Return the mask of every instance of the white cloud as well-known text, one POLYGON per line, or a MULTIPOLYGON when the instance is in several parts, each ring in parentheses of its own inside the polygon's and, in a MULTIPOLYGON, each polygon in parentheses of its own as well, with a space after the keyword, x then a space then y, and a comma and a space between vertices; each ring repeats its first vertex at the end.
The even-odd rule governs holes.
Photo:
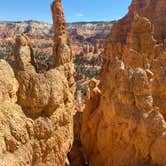
POLYGON ((85 15, 81 13, 78 13, 74 15, 77 17, 83 17, 85 15))

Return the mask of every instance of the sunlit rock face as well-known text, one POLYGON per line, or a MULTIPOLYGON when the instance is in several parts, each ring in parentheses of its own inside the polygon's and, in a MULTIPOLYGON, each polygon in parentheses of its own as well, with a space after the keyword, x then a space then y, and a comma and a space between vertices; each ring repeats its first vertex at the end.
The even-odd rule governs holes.
POLYGON ((70 47, 68 41, 68 37, 66 31, 66 24, 65 20, 64 13, 61 0, 58 0, 53 2, 51 7, 53 20, 53 25, 55 34, 54 39, 54 45, 53 52, 55 60, 55 66, 59 66, 65 64, 63 63, 69 62, 71 61, 71 57, 72 55, 70 47))
POLYGON ((57 69, 63 72, 68 80, 69 86, 73 94, 75 91, 75 84, 73 74, 74 76, 74 65, 72 59, 72 51, 70 45, 68 36, 66 30, 66 25, 63 8, 62 6, 62 2, 61 0, 57 0, 52 3, 51 8, 52 12, 53 24, 55 34, 54 39, 53 53, 54 61, 54 66, 58 68, 57 69))
POLYGON ((165 18, 166 13, 165 4, 166 6, 166 1, 164 0, 156 0, 158 1, 152 0, 134 0, 131 5, 129 9, 130 12, 136 12, 141 16, 147 17, 151 21, 155 28, 154 29, 154 35, 155 39, 159 40, 160 41, 164 40, 166 35, 165 27, 166 25, 166 16, 165 18))
POLYGON ((0 90, 1 88, 0 95, 0 102, 6 101, 6 100, 11 102, 15 102, 17 101, 17 97, 16 93, 18 89, 18 83, 16 79, 13 71, 8 63, 4 60, 0 60, 0 90))
MULTIPOLYGON (((68 78, 73 76, 71 68, 73 64, 71 60, 59 64, 48 70, 43 73, 37 73, 30 40, 25 35, 21 34, 16 36, 15 42, 14 55, 15 62, 13 70, 6 61, 0 61, 0 79, 1 77, 0 86, 0 135, 0 165, 4 166, 35 165, 37 166, 42 165, 48 165, 63 166, 68 162, 67 155, 71 148, 73 140, 73 95, 68 78), (65 77, 68 73, 69 77, 65 77)), ((61 53, 61 50, 57 50, 57 54, 54 54, 55 58, 63 59, 63 53, 61 53)), ((55 9, 62 2, 57 0, 58 1, 53 2, 55 9)), ((64 20, 64 15, 58 15, 55 19, 64 20)), ((70 47, 65 46, 70 51, 71 53, 70 47)), ((54 43, 57 43, 57 37, 54 43)), ((64 33, 67 30, 63 29, 64 33)), ((64 49, 62 52, 66 53, 64 49)), ((67 39, 62 37, 61 39, 67 39)))
POLYGON ((81 135, 82 143, 90 166, 111 166, 145 166, 147 165, 152 166, 157 165, 162 166, 166 165, 166 149, 166 123, 165 118, 166 116, 165 94, 166 94, 165 73, 166 54, 164 38, 166 38, 166 30, 161 26, 165 19, 166 14, 163 6, 166 2, 161 0, 157 1, 141 1, 133 0, 128 13, 124 18, 115 23, 109 38, 106 44, 103 59, 104 63, 102 69, 100 79, 100 84, 91 89, 92 93, 87 101, 83 116, 83 121, 81 135), (154 11, 159 11, 161 12, 155 15, 154 11), (155 16, 159 14, 159 18, 155 16), (93 93, 97 89, 97 93, 93 93))

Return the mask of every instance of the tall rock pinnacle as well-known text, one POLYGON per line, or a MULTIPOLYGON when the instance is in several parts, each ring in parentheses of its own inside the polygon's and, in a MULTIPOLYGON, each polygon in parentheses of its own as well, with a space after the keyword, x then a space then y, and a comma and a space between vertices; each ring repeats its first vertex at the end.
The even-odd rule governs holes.
POLYGON ((52 10, 53 24, 56 38, 55 39, 59 37, 59 36, 66 35, 66 23, 64 13, 62 4, 62 0, 56 0, 52 3, 51 8, 52 10))
POLYGON ((66 30, 66 25, 64 13, 62 5, 62 0, 54 0, 51 6, 53 22, 54 32, 55 30, 54 42, 53 51, 54 63, 54 67, 55 67, 59 70, 64 73, 68 81, 69 86, 73 94, 75 91, 75 83, 73 75, 74 75, 74 65, 72 62, 72 51, 69 43, 69 39, 66 30))
POLYGON ((66 63, 70 62, 71 60, 72 54, 71 49, 69 45, 66 29, 66 23, 63 9, 62 4, 62 0, 56 0, 52 3, 51 7, 53 20, 53 25, 55 33, 54 40, 54 44, 53 53, 55 62, 55 66, 57 67, 66 63))

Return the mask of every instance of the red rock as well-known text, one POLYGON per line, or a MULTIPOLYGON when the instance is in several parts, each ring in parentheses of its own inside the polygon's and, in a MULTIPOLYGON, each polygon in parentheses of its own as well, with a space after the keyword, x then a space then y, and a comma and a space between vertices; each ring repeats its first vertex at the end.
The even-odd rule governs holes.
POLYGON ((165 11, 166 1, 161 0, 155 1, 146 0, 142 1, 138 0, 133 0, 133 1, 128 14, 114 25, 109 38, 105 46, 105 50, 103 54, 104 61, 100 77, 101 82, 99 86, 101 92, 99 96, 95 95, 87 101, 83 115, 83 121, 81 133, 81 140, 90 166, 99 166, 104 165, 119 166, 123 165, 128 166, 134 166, 157 165, 162 166, 166 165, 165 156, 166 158, 166 152, 164 148, 166 143, 165 135, 166 131, 166 122, 164 119, 166 106, 163 101, 165 101, 166 84, 165 81, 165 52, 163 42, 166 35, 166 31, 163 25, 165 22, 166 15, 165 11))

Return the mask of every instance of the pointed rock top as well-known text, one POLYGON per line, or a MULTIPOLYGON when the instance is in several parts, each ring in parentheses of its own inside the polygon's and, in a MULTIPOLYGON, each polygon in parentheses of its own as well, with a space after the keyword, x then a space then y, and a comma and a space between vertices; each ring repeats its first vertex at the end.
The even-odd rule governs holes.
POLYGON ((53 21, 53 25, 55 33, 55 36, 59 37, 58 36, 66 35, 66 23, 65 19, 64 12, 62 4, 62 0, 57 0, 53 1, 53 2, 51 6, 52 14, 53 21))

